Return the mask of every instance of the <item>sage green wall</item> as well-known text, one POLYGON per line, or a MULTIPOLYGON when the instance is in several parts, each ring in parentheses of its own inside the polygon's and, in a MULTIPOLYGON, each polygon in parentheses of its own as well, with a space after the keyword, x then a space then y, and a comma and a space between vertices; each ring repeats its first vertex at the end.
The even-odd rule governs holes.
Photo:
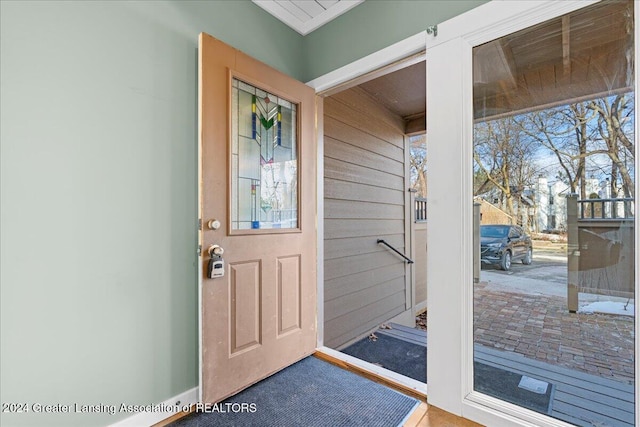
MULTIPOLYGON (((197 35, 203 30, 290 74, 302 78, 302 37, 249 2, 124 2, 114 1, 34 2, 0 1, 0 162, 1 401, 34 404, 154 404, 197 386, 197 268, 196 264, 197 66, 197 35)), ((106 426, 133 413, 77 415, 2 413, 1 426, 106 426)))
POLYGON ((304 40, 304 49, 306 56, 305 82, 313 79, 404 39, 425 30, 428 26, 436 24, 483 4, 486 0, 368 0, 334 20, 306 36, 304 40))
MULTIPOLYGON (((55 404, 154 404, 197 386, 197 267, 196 263, 197 67, 197 34, 203 30, 296 78, 306 81, 364 56, 482 2, 368 1, 304 39, 249 1, 114 2, 0 1, 0 378, 0 400, 4 403, 55 404)), ((133 414, 29 414, 1 414, 2 426, 104 426, 133 414)))

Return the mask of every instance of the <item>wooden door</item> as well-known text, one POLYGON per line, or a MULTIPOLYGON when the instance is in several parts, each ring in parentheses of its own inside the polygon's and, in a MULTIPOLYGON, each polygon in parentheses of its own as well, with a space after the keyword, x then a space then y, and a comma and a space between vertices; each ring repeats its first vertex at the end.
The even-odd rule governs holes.
POLYGON ((203 402, 217 402, 270 375, 314 352, 316 344, 316 178, 315 95, 313 89, 277 71, 208 35, 201 33, 199 43, 200 171, 200 204, 202 223, 200 237, 202 248, 203 275, 200 293, 201 327, 201 395, 203 402), (223 248, 224 277, 208 278, 210 257, 209 249, 213 244, 223 248))

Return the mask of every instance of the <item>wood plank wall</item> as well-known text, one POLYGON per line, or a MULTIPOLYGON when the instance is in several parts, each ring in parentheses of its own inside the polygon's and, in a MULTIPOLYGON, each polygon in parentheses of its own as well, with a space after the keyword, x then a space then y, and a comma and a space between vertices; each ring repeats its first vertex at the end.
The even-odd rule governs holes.
POLYGON ((405 310, 406 290, 405 263, 382 245, 376 243, 378 238, 383 238, 401 251, 405 251, 405 211, 405 175, 404 124, 401 118, 392 114, 359 88, 353 88, 324 99, 324 272, 325 280, 324 305, 325 309, 324 342, 328 347, 339 348, 405 310))
POLYGON ((414 258, 415 263, 413 266, 415 274, 415 305, 419 312, 426 309, 427 297, 427 271, 426 267, 427 247, 427 222, 419 222, 414 224, 413 223, 415 245, 414 252, 414 258))

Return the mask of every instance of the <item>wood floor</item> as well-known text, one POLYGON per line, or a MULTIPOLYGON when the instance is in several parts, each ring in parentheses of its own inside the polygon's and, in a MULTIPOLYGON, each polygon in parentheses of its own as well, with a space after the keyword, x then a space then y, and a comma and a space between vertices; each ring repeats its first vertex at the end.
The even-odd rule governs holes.
MULTIPOLYGON (((408 418, 402 427, 482 427, 481 425, 454 415, 426 403, 422 402, 408 418)), ((191 412, 181 412, 154 425, 151 427, 165 427, 194 411, 195 407, 194 405, 191 412)))
POLYGON ((425 403, 422 403, 411 415, 407 420, 403 427, 480 427, 481 425, 463 418, 457 416, 425 403))

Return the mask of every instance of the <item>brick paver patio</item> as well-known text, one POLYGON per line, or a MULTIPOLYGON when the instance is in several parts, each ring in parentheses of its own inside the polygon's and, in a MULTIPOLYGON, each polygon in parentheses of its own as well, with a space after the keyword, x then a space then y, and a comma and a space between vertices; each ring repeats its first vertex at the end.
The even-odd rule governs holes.
POLYGON ((532 295, 510 292, 486 290, 486 283, 475 284, 474 309, 475 342, 487 346, 521 354, 530 358, 614 380, 631 384, 634 380, 634 317, 604 314, 572 314, 567 311, 566 299, 560 297, 532 295))

